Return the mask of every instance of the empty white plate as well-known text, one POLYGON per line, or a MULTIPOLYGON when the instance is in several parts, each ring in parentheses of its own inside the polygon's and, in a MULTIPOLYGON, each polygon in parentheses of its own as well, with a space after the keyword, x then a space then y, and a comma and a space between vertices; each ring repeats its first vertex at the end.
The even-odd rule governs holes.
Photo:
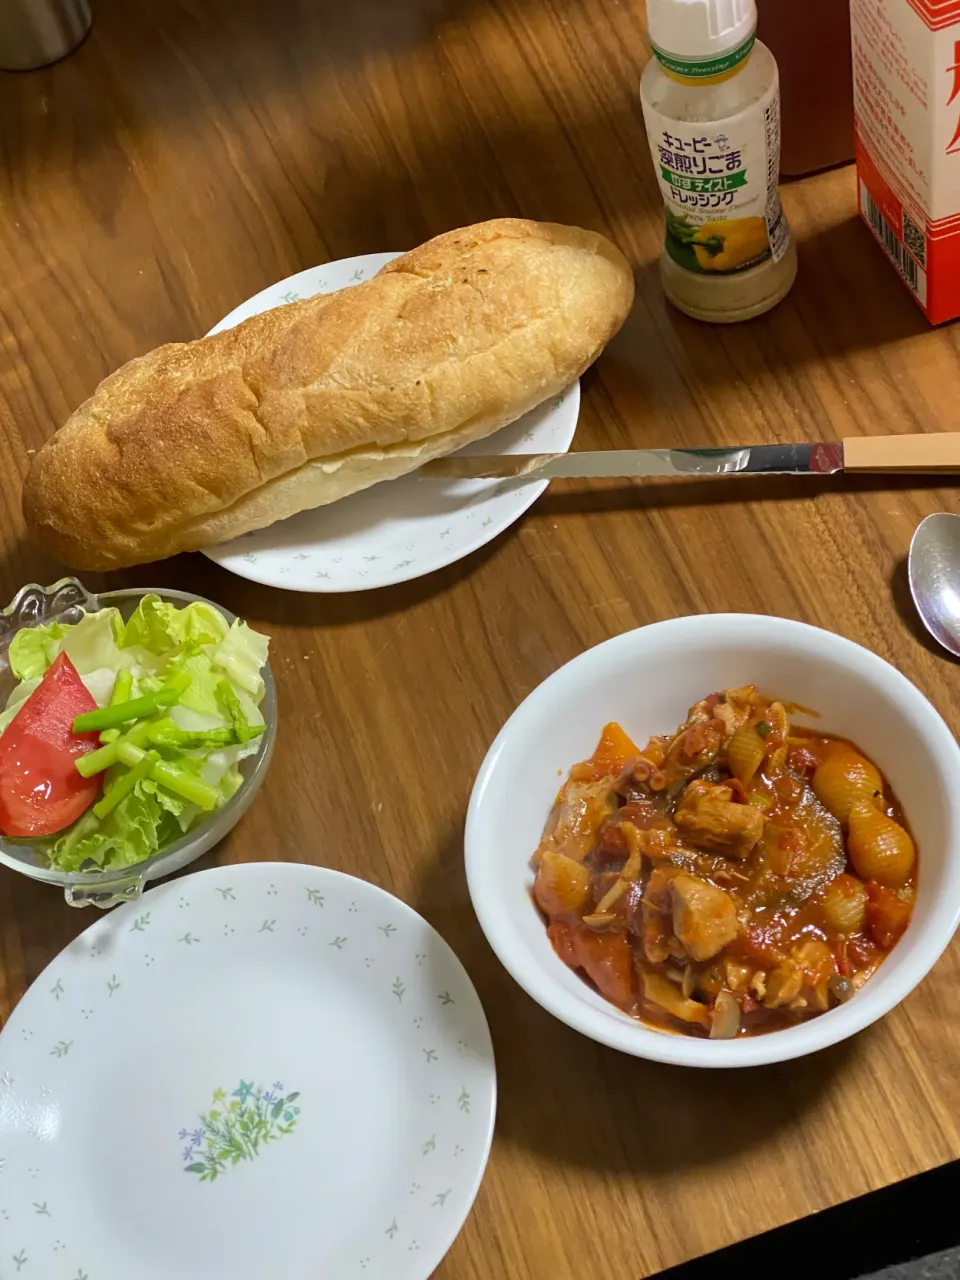
MULTIPOLYGON (((378 485, 330 505, 309 511, 204 552, 213 560, 238 575, 266 585, 307 592, 343 592, 377 588, 420 577, 459 560, 491 541, 520 517, 546 488, 546 480, 448 482, 420 480, 414 475, 378 485)), ((579 382, 510 426, 462 451, 475 454, 567 452, 574 435, 579 413, 579 382)), ((398 254, 382 253, 349 258, 303 271, 266 289, 231 312, 210 333, 227 329, 258 313, 320 293, 331 292, 366 280, 398 254)))
POLYGON ((161 885, 94 924, 46 968, 21 1001, 0 1036, 0 1275, 50 1280, 197 1280, 229 1276, 234 1280, 426 1280, 449 1248, 473 1204, 487 1161, 495 1112, 495 1072, 489 1033, 478 997, 458 959, 431 926, 403 903, 366 882, 310 865, 271 863, 219 867, 161 885))

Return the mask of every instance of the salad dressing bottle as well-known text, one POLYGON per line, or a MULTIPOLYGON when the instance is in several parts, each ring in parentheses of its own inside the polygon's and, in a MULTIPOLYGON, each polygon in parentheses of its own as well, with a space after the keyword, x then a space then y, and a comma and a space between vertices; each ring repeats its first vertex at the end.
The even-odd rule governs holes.
POLYGON ((665 204, 666 230, 660 265, 662 285, 670 302, 696 319, 725 323, 749 319, 770 310, 789 292, 797 273, 796 249, 781 206, 778 185, 780 157, 780 101, 777 63, 768 49, 756 40, 757 0, 647 0, 648 28, 654 52, 641 77, 641 98, 652 157, 665 204))

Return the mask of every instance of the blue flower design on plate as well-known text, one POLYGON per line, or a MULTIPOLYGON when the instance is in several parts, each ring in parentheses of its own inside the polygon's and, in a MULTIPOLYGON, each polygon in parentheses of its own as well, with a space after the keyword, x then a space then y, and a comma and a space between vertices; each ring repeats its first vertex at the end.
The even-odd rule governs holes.
POLYGON ((247 1083, 241 1079, 239 1087, 231 1096, 239 1099, 242 1105, 246 1104, 251 1095, 254 1091, 254 1087, 253 1083, 247 1083))
MULTIPOLYGON (((295 1132, 300 1110, 295 1104, 300 1095, 298 1091, 284 1095, 281 1084, 274 1085, 275 1092, 241 1079, 238 1087, 231 1095, 228 1103, 226 1090, 218 1088, 213 1092, 211 1109, 200 1116, 201 1126, 189 1135, 189 1144, 184 1151, 185 1171, 198 1175, 199 1182, 211 1182, 239 1163, 257 1158, 266 1146, 295 1132)), ((182 1130, 180 1138, 187 1137, 187 1130, 182 1130)))

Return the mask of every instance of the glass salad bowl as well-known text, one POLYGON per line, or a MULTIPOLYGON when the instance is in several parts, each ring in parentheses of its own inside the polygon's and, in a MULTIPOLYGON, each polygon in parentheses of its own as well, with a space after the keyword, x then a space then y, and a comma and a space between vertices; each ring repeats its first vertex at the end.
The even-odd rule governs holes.
MULTIPOLYGON (((0 837, 0 863, 33 878, 62 887, 67 903, 75 907, 93 905, 105 909, 140 896, 148 881, 167 876, 202 856, 231 830, 247 810, 263 783, 275 747, 277 723, 276 689, 269 662, 262 669, 265 692, 260 707, 266 725, 257 752, 239 763, 243 782, 229 800, 202 822, 155 854, 134 865, 112 869, 85 871, 67 871, 51 866, 41 850, 28 843, 0 837)), ((232 624, 235 616, 217 604, 190 593, 166 589, 121 589, 93 595, 76 578, 65 578, 46 588, 32 584, 21 589, 8 607, 0 612, 0 709, 5 705, 17 681, 9 664, 9 646, 18 631, 55 622, 77 623, 84 614, 116 606, 125 622, 148 593, 180 609, 194 603, 208 604, 232 624)))

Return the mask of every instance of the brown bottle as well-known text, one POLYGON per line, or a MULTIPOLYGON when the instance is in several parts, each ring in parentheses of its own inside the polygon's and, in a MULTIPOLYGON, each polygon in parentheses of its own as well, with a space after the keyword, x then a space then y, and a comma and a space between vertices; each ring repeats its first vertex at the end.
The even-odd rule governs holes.
POLYGON ((782 113, 782 148, 781 173, 785 176, 797 176, 848 162, 854 158, 854 142, 851 37, 849 0, 757 0, 759 20, 758 35, 776 57, 780 74, 782 113))

